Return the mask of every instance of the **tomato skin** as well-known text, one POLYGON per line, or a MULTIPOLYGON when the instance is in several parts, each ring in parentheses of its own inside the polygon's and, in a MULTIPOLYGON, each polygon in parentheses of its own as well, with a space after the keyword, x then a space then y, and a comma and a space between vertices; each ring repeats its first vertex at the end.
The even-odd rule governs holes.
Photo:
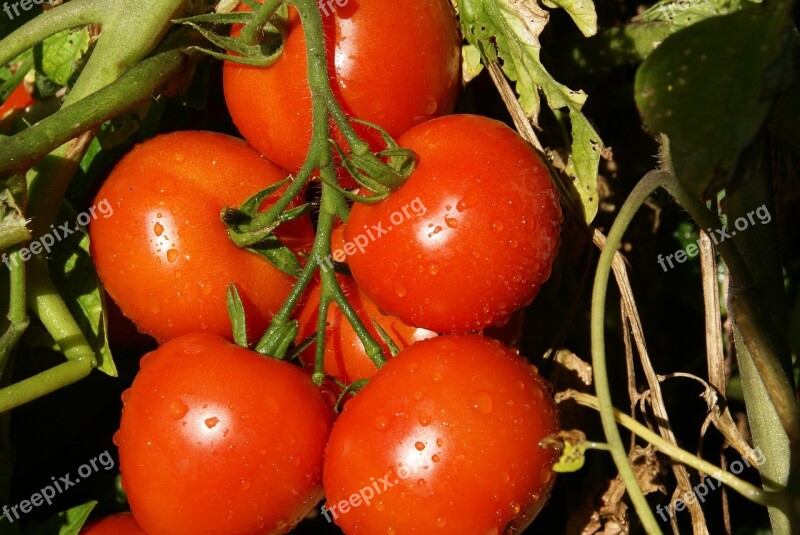
POLYGON ((4 118, 5 115, 14 110, 26 108, 34 103, 34 99, 27 91, 23 83, 20 83, 9 96, 0 106, 0 119, 4 118))
MULTIPOLYGON (((358 1, 352 0, 342 7, 331 1, 322 14, 329 48, 328 63, 332 87, 346 115, 379 124, 395 137, 425 120, 452 112, 460 83, 460 37, 454 14, 448 0, 382 0, 358 1)), ((307 66, 304 34, 297 12, 291 9, 288 36, 282 56, 271 67, 259 68, 226 62, 223 69, 224 93, 229 112, 242 135, 265 156, 292 172, 297 172, 304 162, 311 138, 311 97, 306 78, 307 66)), ((380 136, 375 131, 357 128, 358 132, 377 149, 383 148, 380 136)))
MULTIPOLYGON (((378 370, 367 354, 361 341, 349 322, 335 303, 331 303, 327 316, 327 327, 325 337, 325 373, 347 384, 374 376, 378 370)), ((338 280, 349 301, 373 338, 380 344, 386 357, 390 356, 389 348, 383 342, 376 328, 372 323, 373 319, 381 326, 401 350, 417 341, 437 336, 434 332, 409 326, 393 316, 383 314, 369 297, 363 294, 352 279, 343 275, 337 275, 338 280)), ((298 315, 299 327, 298 342, 303 341, 316 332, 321 286, 318 278, 310 286, 307 300, 298 315)), ((313 369, 315 362, 315 348, 313 344, 298 357, 308 369, 313 369)))
MULTIPOLYGON (((226 306, 226 285, 235 281, 243 298, 251 340, 261 334, 290 291, 294 281, 265 260, 232 244, 219 214, 224 206, 238 206, 254 193, 284 178, 286 173, 265 159, 243 141, 222 134, 186 131, 158 136, 134 148, 114 169, 97 194, 95 206, 107 201, 114 210, 108 217, 97 217, 90 225, 91 249, 99 275, 109 294, 140 330, 162 341, 184 334, 203 330, 230 338, 232 334, 226 306)), ((313 241, 313 226, 306 216, 279 227, 277 234, 287 246, 300 249, 313 241)))
POLYGON ((82 529, 81 535, 147 535, 138 524, 132 514, 127 513, 120 513, 103 518, 90 524, 82 529))
POLYGON ((391 527, 396 534, 478 535, 504 533, 508 524, 527 525, 545 501, 554 482, 551 468, 557 457, 556 451, 537 448, 538 442, 559 429, 554 404, 545 382, 528 363, 498 343, 479 335, 446 335, 417 343, 390 360, 360 393, 347 402, 335 425, 326 450, 324 481, 327 499, 326 514, 349 535, 384 533, 391 527), (369 504, 354 505, 351 496, 371 486, 374 492, 369 504), (342 509, 343 500, 351 502, 342 509))
POLYGON ((123 394, 124 407, 117 441, 123 484, 135 517, 149 535, 245 534, 286 533, 310 511, 322 496, 321 479, 323 452, 332 424, 332 410, 303 369, 241 348, 221 338, 206 333, 187 335, 170 341, 143 358, 141 368, 130 389, 123 394))
POLYGON ((375 226, 382 226, 385 233, 347 258, 355 280, 380 308, 409 324, 439 332, 462 333, 481 330, 490 325, 502 325, 515 310, 530 303, 549 276, 558 249, 561 218, 557 192, 542 161, 531 146, 504 124, 484 117, 468 115, 454 115, 433 120, 416 127, 399 138, 401 146, 414 150, 419 156, 418 166, 406 182, 385 200, 373 205, 355 204, 345 229, 345 240, 352 241, 375 226))

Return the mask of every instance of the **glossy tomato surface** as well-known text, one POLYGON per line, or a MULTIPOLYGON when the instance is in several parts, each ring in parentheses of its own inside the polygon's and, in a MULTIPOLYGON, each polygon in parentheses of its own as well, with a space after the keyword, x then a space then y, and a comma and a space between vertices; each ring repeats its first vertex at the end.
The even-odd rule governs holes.
POLYGON ((439 332, 462 333, 478 331, 492 324, 504 324, 515 310, 531 302, 549 276, 558 249, 561 217, 557 192, 540 157, 518 134, 502 123, 479 116, 455 115, 432 120, 411 130, 400 138, 400 144, 419 154, 419 164, 405 184, 379 204, 355 204, 345 229, 345 241, 354 242, 370 232, 376 237, 346 259, 356 281, 381 309, 412 325, 439 332))
MULTIPOLYGON (((350 0, 342 6, 340 2, 320 2, 329 50, 328 63, 332 87, 343 109, 349 116, 376 123, 395 137, 425 120, 452 112, 460 82, 460 38, 454 13, 448 0, 350 0)), ((241 134, 263 154, 289 171, 296 172, 304 162, 311 138, 311 98, 307 80, 305 37, 297 13, 292 10, 288 36, 283 54, 277 62, 266 68, 251 67, 228 62, 224 65, 224 90, 228 109, 241 134)), ((377 148, 383 148, 375 131, 359 130, 377 148)))
POLYGON ((31 105, 34 101, 32 96, 27 91, 23 83, 20 83, 9 96, 0 106, 0 119, 6 116, 5 115, 14 110, 23 109, 31 105))
POLYGON ((321 479, 323 453, 332 423, 332 410, 305 370, 291 364, 264 357, 210 334, 193 334, 173 339, 143 358, 141 368, 130 389, 123 394, 124 404, 120 428, 115 438, 118 445, 123 486, 136 519, 149 535, 250 534, 284 533, 306 516, 322 496, 321 479))
MULTIPOLYGON (((372 377, 378 370, 367 354, 361 341, 349 322, 336 304, 332 303, 327 312, 327 327, 325 333, 325 373, 347 384, 372 377)), ((409 326, 395 317, 382 313, 370 298, 363 294, 351 278, 341 275, 337 278, 349 301, 373 338, 380 343, 386 357, 390 356, 389 348, 383 342, 372 322, 376 321, 401 350, 417 341, 437 336, 434 332, 409 326)), ((298 314, 299 327, 298 342, 301 342, 316 333, 321 287, 317 279, 310 288, 307 300, 298 314)), ((299 356, 306 367, 313 370, 315 358, 315 345, 311 346, 299 356)))
POLYGON ((90 524, 81 531, 81 535, 148 535, 140 527, 131 513, 121 513, 109 516, 90 524))
POLYGON ((551 468, 558 453, 538 447, 539 441, 558 430, 557 416, 547 384, 529 363, 498 343, 479 335, 440 336, 417 343, 387 362, 369 384, 347 403, 335 426, 326 450, 324 481, 327 500, 325 514, 339 525, 347 535, 371 535, 377 533, 463 535, 503 534, 509 525, 525 527, 545 502, 554 480, 551 468))
MULTIPOLYGON (((162 341, 190 332, 205 331, 227 337, 232 337, 226 305, 226 285, 235 282, 244 301, 251 339, 260 335, 291 289, 294 281, 265 260, 233 244, 219 215, 224 206, 237 207, 253 194, 284 178, 286 173, 264 158, 242 140, 210 132, 183 131, 156 137, 134 148, 114 169, 97 194, 94 206, 109 207, 90 224, 91 249, 99 275, 112 298, 140 330, 162 341)), ((304 217, 279 227, 277 234, 287 246, 300 249, 313 241, 313 228, 309 219, 304 217)))

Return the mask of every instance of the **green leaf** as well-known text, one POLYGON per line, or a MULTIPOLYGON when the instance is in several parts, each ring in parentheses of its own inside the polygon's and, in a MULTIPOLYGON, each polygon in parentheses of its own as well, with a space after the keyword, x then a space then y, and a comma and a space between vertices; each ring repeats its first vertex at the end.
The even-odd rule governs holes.
POLYGON ((98 502, 96 501, 91 501, 60 512, 50 518, 47 522, 30 527, 26 526, 25 534, 34 535, 78 535, 98 502))
POLYGON ((705 0, 700 2, 684 0, 661 0, 642 13, 641 18, 644 22, 664 22, 669 23, 672 31, 676 31, 708 18, 732 13, 739 10, 746 4, 746 0, 705 0))
POLYGON ((792 3, 786 2, 782 10, 771 7, 751 5, 735 13, 701 21, 667 38, 647 59, 638 70, 635 83, 635 99, 644 123, 651 131, 665 133, 670 138, 673 161, 678 179, 694 196, 711 195, 735 164, 742 150, 750 143, 765 121, 773 100, 789 67, 787 51, 791 40, 789 10, 792 3))
MULTIPOLYGON (((567 109, 572 125, 571 155, 567 167, 567 172, 573 180, 587 223, 593 220, 598 208, 597 183, 598 168, 603 146, 601 139, 581 110, 588 96, 581 91, 572 90, 556 81, 545 68, 540 59, 541 47, 539 36, 547 23, 549 15, 532 0, 458 0, 463 32, 468 42, 478 48, 486 61, 501 61, 503 70, 510 80, 515 81, 520 103, 525 113, 538 125, 542 93, 549 107, 554 110, 567 109)), ((586 31, 596 32, 596 27, 593 4, 588 0, 583 2, 566 0, 558 5, 568 6, 574 11, 586 31)))
POLYGON ((295 254, 287 247, 282 244, 276 236, 270 235, 260 242, 245 249, 259 255, 266 259, 281 271, 297 278, 300 274, 302 267, 295 254))
POLYGON ((245 311, 243 304, 237 287, 235 283, 230 283, 227 288, 227 307, 232 327, 234 342, 241 347, 247 348, 248 346, 245 311))
POLYGON ((543 4, 549 7, 562 7, 570 16, 584 36, 589 37, 597 34, 597 16, 593 2, 586 0, 544 0, 543 4))
POLYGON ((66 30, 56 34, 44 40, 41 45, 36 46, 36 69, 58 85, 66 85, 78 65, 80 60, 88 49, 89 41, 89 34, 86 28, 75 30, 66 30))
POLYGON ((481 61, 481 57, 480 50, 473 45, 469 44, 462 47, 462 68, 464 83, 468 83, 479 75, 482 71, 484 67, 481 61))
MULTIPOLYGON (((56 227, 49 235, 55 239, 55 244, 52 249, 50 268, 54 283, 62 291, 62 295, 70 310, 97 356, 99 370, 113 377, 117 377, 117 370, 113 361, 107 338, 107 325, 104 307, 104 292, 96 274, 89 250, 89 237, 85 230, 77 224, 78 216, 70 206, 65 203, 60 211, 56 227), (64 229, 59 230, 63 224, 67 224, 72 233, 66 237, 64 229)), ((113 213, 104 208, 102 200, 95 208, 95 217, 111 217, 113 213)), ((81 222, 91 213, 87 211, 80 214, 81 222)))
POLYGON ((9 189, 0 190, 0 251, 17 244, 21 243, 30 239, 30 232, 27 226, 27 221, 17 204, 13 194, 9 189))

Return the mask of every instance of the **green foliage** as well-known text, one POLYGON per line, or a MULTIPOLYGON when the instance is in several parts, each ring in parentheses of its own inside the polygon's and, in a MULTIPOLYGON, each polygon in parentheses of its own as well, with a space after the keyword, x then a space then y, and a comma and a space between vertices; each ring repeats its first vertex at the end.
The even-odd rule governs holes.
MULTIPOLYGON (((62 208, 55 228, 66 223, 73 232, 61 240, 56 240, 50 263, 50 270, 53 281, 60 290, 67 305, 97 357, 99 370, 111 376, 117 377, 117 370, 113 361, 107 338, 107 323, 103 305, 104 293, 96 274, 89 250, 89 234, 76 223, 77 216, 66 203, 62 208)), ((104 217, 100 212, 96 210, 97 217, 104 217)), ((62 230, 59 235, 65 234, 62 230)))
POLYGON ((56 34, 46 39, 34 49, 35 64, 37 71, 43 74, 56 85, 63 86, 67 84, 78 66, 83 55, 89 50, 89 34, 86 28, 76 30, 67 30, 56 34))
MULTIPOLYGON (((537 124, 541 106, 541 92, 552 110, 568 110, 572 128, 571 152, 566 170, 572 179, 587 222, 591 222, 596 214, 598 206, 597 183, 598 168, 603 146, 602 140, 581 110, 588 96, 581 91, 572 90, 556 81, 541 62, 539 36, 547 23, 549 14, 535 3, 521 0, 458 0, 462 29, 467 41, 479 49, 485 61, 501 63, 504 73, 515 83, 523 111, 537 124)), ((588 36, 597 32, 594 3, 565 0, 556 3, 566 9, 583 33, 588 36)))
POLYGON ((681 183, 696 196, 710 195, 727 183, 727 175, 736 163, 741 152, 753 139, 764 123, 774 98, 791 68, 788 51, 791 40, 790 4, 786 2, 781 10, 771 6, 748 5, 736 13, 704 20, 676 33, 665 40, 644 62, 637 73, 635 85, 635 99, 645 124, 651 131, 666 133, 670 138, 675 171, 681 183))

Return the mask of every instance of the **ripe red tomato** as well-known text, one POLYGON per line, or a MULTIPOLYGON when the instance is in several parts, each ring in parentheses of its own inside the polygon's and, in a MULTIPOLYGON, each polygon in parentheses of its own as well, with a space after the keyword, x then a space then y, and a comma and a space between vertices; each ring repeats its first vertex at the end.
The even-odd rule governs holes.
MULTIPOLYGON (((328 55, 331 85, 346 114, 378 124, 396 137, 418 123, 452 112, 460 82, 460 38, 456 20, 448 0, 390 0, 350 1, 343 6, 333 0, 320 3, 328 40, 333 46, 328 55)), ((311 98, 307 80, 307 67, 304 32, 296 12, 292 9, 285 50, 277 62, 265 69, 226 62, 223 70, 225 99, 230 113, 241 134, 263 154, 291 172, 296 172, 304 162, 311 138, 311 98)), ((378 133, 358 128, 359 132, 377 148, 383 148, 378 133)))
POLYGON ((554 481, 551 469, 558 453, 537 447, 541 440, 559 429, 554 404, 547 385, 530 364, 496 342, 479 335, 441 336, 414 344, 389 361, 360 393, 345 404, 344 410, 336 422, 326 450, 324 480, 327 502, 323 513, 350 535, 385 533, 410 533, 450 535, 504 533, 509 525, 522 528, 530 522, 546 500, 554 481))
POLYGON ((529 144, 504 124, 481 116, 457 115, 432 120, 409 131, 398 142, 419 154, 419 164, 405 184, 383 201, 374 205, 358 204, 354 206, 345 229, 346 241, 365 244, 347 258, 357 284, 387 313, 398 316, 403 322, 438 332, 462 333, 481 330, 491 324, 503 324, 515 310, 531 302, 549 276, 558 249, 561 215, 557 192, 540 157, 529 144))
POLYGON ((19 109, 23 109, 31 105, 34 101, 31 95, 27 91, 23 83, 20 83, 16 88, 2 104, 0 104, 0 119, 6 116, 5 115, 13 110, 19 109))
POLYGON ((143 528, 149 535, 246 534, 286 533, 308 513, 322 497, 321 478, 324 448, 331 429, 333 411, 303 369, 241 348, 221 338, 203 333, 175 338, 143 358, 141 368, 130 389, 123 394, 124 404, 119 432, 115 438, 118 445, 122 480, 132 511, 143 528))
MULTIPOLYGON (((108 215, 98 216, 90 225, 91 246, 98 273, 111 297, 140 330, 162 341, 190 332, 205 331, 228 337, 232 336, 226 305, 226 287, 231 281, 237 284, 245 306, 251 339, 261 334, 290 291, 294 280, 257 255, 236 247, 230 240, 219 213, 224 206, 238 206, 254 193, 284 178, 286 174, 240 140, 212 132, 178 132, 154 138, 134 148, 113 170, 96 197, 95 206, 106 203, 108 215)), ((309 218, 303 217, 278 228, 277 234, 288 247, 301 248, 313 241, 313 228, 309 218)))
POLYGON ((82 529, 81 535, 147 535, 140 527, 131 513, 121 513, 109 516, 92 523, 82 529))
MULTIPOLYGON (((325 373, 347 384, 363 379, 371 378, 378 370, 366 353, 363 345, 350 324, 336 304, 332 303, 328 310, 325 338, 325 373)), ((372 322, 373 319, 381 326, 401 350, 417 341, 437 336, 434 332, 409 326, 395 317, 382 313, 378 308, 357 286, 351 278, 341 275, 337 277, 349 301, 373 338, 380 343, 386 357, 390 356, 389 348, 383 342, 372 322)), ((307 300, 298 314, 299 327, 298 342, 303 341, 316 332, 321 286, 318 278, 310 288, 307 300)), ((299 356, 306 367, 313 368, 315 361, 315 347, 312 345, 299 356)))

